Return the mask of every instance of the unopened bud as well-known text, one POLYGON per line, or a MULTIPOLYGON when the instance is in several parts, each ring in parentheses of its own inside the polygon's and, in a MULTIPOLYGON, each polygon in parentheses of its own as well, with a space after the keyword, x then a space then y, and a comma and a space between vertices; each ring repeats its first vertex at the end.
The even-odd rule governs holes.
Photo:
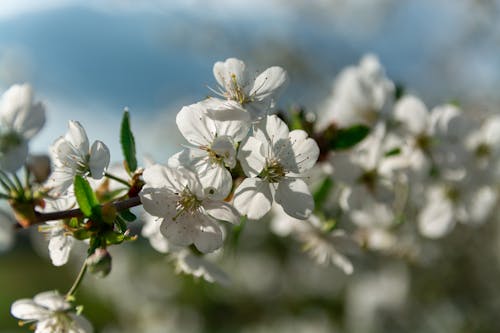
POLYGON ((102 248, 98 248, 94 253, 87 258, 86 263, 87 261, 88 270, 93 274, 101 278, 106 277, 110 273, 112 264, 112 258, 108 251, 102 248))
POLYGON ((50 158, 46 155, 29 155, 26 163, 27 167, 33 176, 34 176, 35 182, 40 183, 44 183, 48 178, 51 172, 50 162, 50 158))

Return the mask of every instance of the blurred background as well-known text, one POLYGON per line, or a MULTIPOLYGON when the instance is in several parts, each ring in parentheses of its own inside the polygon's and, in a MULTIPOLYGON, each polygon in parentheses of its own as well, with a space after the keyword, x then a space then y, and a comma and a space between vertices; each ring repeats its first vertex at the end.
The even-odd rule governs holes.
MULTIPOLYGON (((236 56, 260 71, 275 64, 286 68, 291 80, 278 105, 284 108, 299 104, 314 112, 330 93, 334 76, 345 66, 356 64, 365 53, 374 53, 386 69, 387 76, 421 98, 430 106, 449 101, 458 101, 466 112, 495 113, 500 109, 500 0, 428 0, 412 1, 390 0, 252 0, 195 0, 179 1, 85 0, 0 0, 0 92, 15 83, 29 82, 48 109, 46 126, 33 142, 32 152, 45 153, 49 145, 66 131, 68 120, 81 120, 91 140, 100 139, 110 146, 113 161, 120 160, 119 121, 124 107, 129 107, 139 152, 163 163, 184 142, 175 127, 175 115, 181 107, 204 98, 216 84, 212 72, 213 62, 236 56)), ((275 237, 265 222, 246 226, 238 247, 224 254, 221 264, 232 280, 226 287, 185 276, 178 276, 168 258, 153 251, 145 240, 111 249, 114 267, 110 276, 102 281, 90 276, 84 283, 80 300, 98 332, 500 332, 497 316, 500 308, 500 232, 495 222, 476 228, 459 228, 445 239, 427 244, 428 261, 416 263, 399 256, 387 257, 367 253, 354 259, 355 273, 346 277, 338 268, 317 266, 293 239, 275 237)), ((9 313, 10 304, 18 298, 31 297, 40 291, 70 287, 84 253, 77 251, 70 265, 60 268, 51 266, 43 238, 27 230, 13 234, 8 216, 4 216, 0 228, 0 332, 22 331, 9 313)))

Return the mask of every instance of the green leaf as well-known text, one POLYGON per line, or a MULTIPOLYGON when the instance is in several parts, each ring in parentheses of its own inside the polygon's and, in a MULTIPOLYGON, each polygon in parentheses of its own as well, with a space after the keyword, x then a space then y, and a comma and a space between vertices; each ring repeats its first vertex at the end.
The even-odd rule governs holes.
POLYGON ((74 190, 77 202, 84 216, 91 218, 94 217, 100 217, 100 206, 98 201, 93 190, 87 180, 80 175, 76 175, 74 181, 74 190))
POLYGON ((84 240, 90 238, 92 234, 92 232, 88 230, 82 229, 80 229, 73 232, 73 237, 76 239, 80 240, 84 240))
POLYGON ((396 156, 400 154, 401 152, 401 148, 397 147, 395 148, 394 148, 388 151, 384 154, 385 157, 396 156))
POLYGON ((135 141, 130 125, 130 121, 129 112, 125 110, 122 120, 120 134, 120 141, 123 153, 125 160, 125 165, 129 173, 134 172, 137 168, 136 149, 135 145, 135 141))
POLYGON ((111 232, 106 232, 105 235, 106 244, 109 245, 119 244, 123 242, 126 236, 120 233, 113 232, 109 231, 111 232))
POLYGON ((115 223, 119 230, 123 233, 125 233, 126 232, 128 228, 127 227, 126 221, 119 215, 115 217, 115 223))
POLYGON ((132 222, 136 220, 137 217, 131 211, 127 209, 128 210, 123 210, 119 212, 119 214, 124 220, 128 222, 132 222))
POLYGON ((351 148, 364 139, 370 132, 370 128, 364 125, 356 125, 351 127, 342 129, 338 129, 331 139, 329 145, 332 150, 340 150, 347 149, 351 148))

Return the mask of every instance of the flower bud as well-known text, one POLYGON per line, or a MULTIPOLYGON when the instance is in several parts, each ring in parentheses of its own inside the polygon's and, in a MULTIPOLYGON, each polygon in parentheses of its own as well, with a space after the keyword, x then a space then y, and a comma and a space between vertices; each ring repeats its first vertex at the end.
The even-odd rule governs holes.
POLYGON ((87 258, 86 263, 87 261, 88 270, 93 274, 101 278, 106 277, 110 273, 111 269, 112 261, 112 257, 106 249, 102 248, 98 248, 94 253, 87 258))
POLYGON ((31 173, 34 177, 36 182, 40 184, 45 182, 48 178, 51 172, 50 159, 47 155, 29 155, 26 163, 27 167, 31 173))

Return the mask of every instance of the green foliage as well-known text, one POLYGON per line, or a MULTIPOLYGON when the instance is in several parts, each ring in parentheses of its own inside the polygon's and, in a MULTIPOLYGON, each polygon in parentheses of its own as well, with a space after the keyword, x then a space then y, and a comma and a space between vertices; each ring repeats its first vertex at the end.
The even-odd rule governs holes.
POLYGON ((370 132, 370 127, 363 125, 357 125, 347 128, 338 129, 334 132, 329 141, 329 145, 330 149, 335 150, 343 150, 351 148, 363 140, 370 132))
POLYGON ((99 219, 101 216, 101 208, 99 202, 96 197, 94 192, 87 180, 80 175, 76 175, 74 181, 74 190, 76 199, 81 210, 85 217, 93 219, 99 219))
POLYGON ((122 119, 120 133, 120 141, 122 149, 123 154, 125 159, 125 166, 128 172, 130 173, 134 172, 137 168, 136 150, 135 143, 135 139, 131 130, 129 112, 125 111, 122 119))

